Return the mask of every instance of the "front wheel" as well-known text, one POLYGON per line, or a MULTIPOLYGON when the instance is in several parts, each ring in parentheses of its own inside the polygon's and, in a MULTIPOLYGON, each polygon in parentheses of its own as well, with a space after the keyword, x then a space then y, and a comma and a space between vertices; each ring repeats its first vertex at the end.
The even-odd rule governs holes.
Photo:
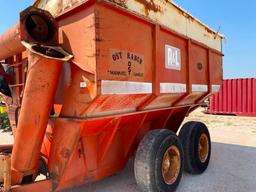
POLYGON ((181 143, 179 139, 176 134, 168 130, 164 129, 154 130, 145 135, 139 145, 138 149, 136 153, 134 166, 135 174, 135 178, 138 185, 142 191, 149 192, 171 192, 175 191, 178 186, 182 176, 183 166, 183 152, 181 143))

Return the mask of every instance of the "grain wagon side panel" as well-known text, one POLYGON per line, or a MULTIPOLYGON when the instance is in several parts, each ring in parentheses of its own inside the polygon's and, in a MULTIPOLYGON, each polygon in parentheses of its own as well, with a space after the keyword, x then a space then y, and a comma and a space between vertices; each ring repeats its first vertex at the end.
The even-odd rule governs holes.
POLYGON ((99 97, 95 101, 95 103, 90 106, 86 112, 87 116, 96 116, 116 113, 130 112, 134 111, 145 101, 149 98, 152 92, 153 71, 154 67, 152 63, 153 57, 152 52, 153 48, 152 33, 152 26, 151 24, 119 10, 108 6, 98 5, 96 7, 96 19, 98 23, 96 28, 97 64, 97 89, 99 97))
POLYGON ((152 2, 148 1, 132 0, 127 1, 113 0, 115 1, 108 0, 104 0, 104 2, 117 6, 132 13, 137 15, 142 18, 147 18, 152 21, 168 28, 172 29, 176 32, 183 35, 202 43, 206 44, 207 46, 219 51, 221 51, 221 40, 223 36, 219 34, 217 35, 207 26, 198 20, 178 6, 172 1, 159 0, 155 0, 152 2))
POLYGON ((72 12, 64 17, 58 18, 59 32, 59 42, 65 49, 73 54, 75 58, 71 61, 80 67, 84 70, 93 74, 97 73, 96 72, 96 64, 95 66, 96 58, 96 43, 95 45, 96 37, 95 30, 96 26, 95 15, 95 10, 94 5, 86 4, 84 8, 80 11, 76 12, 72 12))
POLYGON ((77 12, 72 12, 64 17, 58 18, 59 30, 59 39, 60 43, 65 49, 73 54, 75 59, 69 62, 65 62, 64 64, 55 99, 55 104, 60 105, 60 111, 58 115, 65 116, 83 116, 85 111, 88 107, 90 103, 97 96, 96 83, 96 40, 95 27, 96 23, 95 18, 95 11, 94 6, 90 4, 85 4, 83 9, 77 12))
POLYGON ((223 82, 223 62, 222 57, 223 57, 222 53, 218 53, 212 50, 209 50, 209 54, 210 70, 210 81, 212 85, 212 92, 215 93, 219 91, 221 86, 223 82))
MULTIPOLYGON (((219 90, 222 73, 221 46, 221 35, 216 34, 190 15, 172 3, 157 1, 153 3, 160 10, 152 10, 143 3, 135 0, 124 2, 114 1, 92 2, 72 1, 72 6, 68 8, 65 1, 60 5, 51 8, 51 1, 43 1, 38 1, 37 6, 49 10, 58 17, 60 28, 60 39, 65 49, 73 53, 75 57, 72 63, 91 74, 81 74, 79 78, 62 92, 57 95, 56 103, 63 105, 62 114, 89 117, 94 117, 131 112, 146 109, 152 109, 175 106, 189 105, 202 102, 208 95, 219 90), (69 95, 75 95, 79 80, 82 86, 77 98, 68 101, 69 95), (169 53, 175 53, 176 66, 168 66, 168 60, 172 59, 169 53), (89 97, 84 95, 89 93, 89 97)), ((72 74, 77 74, 73 69, 72 74)))
POLYGON ((151 29, 154 31, 154 40, 156 48, 156 52, 152 52, 153 56, 155 53, 155 61, 153 64, 155 69, 154 73, 155 77, 154 92, 158 97, 146 106, 145 109, 151 109, 161 107, 167 107, 175 105, 175 103, 187 93, 188 87, 187 83, 188 77, 187 75, 189 71, 187 67, 188 57, 188 40, 176 34, 171 31, 156 25, 156 26, 151 29), (175 65, 171 66, 169 62, 170 58, 169 53, 171 51, 176 51, 178 57, 178 61, 175 65))

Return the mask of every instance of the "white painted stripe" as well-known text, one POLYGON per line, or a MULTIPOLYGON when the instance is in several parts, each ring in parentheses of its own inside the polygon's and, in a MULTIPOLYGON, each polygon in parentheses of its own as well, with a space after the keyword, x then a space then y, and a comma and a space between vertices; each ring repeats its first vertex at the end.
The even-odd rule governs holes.
POLYGON ((212 85, 212 92, 217 93, 215 92, 219 92, 221 85, 212 85))
POLYGON ((200 84, 193 84, 192 87, 192 92, 207 92, 208 90, 208 85, 200 84))
POLYGON ((160 93, 185 93, 186 91, 186 84, 174 83, 160 83, 160 93))
POLYGON ((152 94, 152 83, 140 82, 119 81, 118 81, 102 80, 101 83, 101 89, 102 95, 113 94, 152 94))

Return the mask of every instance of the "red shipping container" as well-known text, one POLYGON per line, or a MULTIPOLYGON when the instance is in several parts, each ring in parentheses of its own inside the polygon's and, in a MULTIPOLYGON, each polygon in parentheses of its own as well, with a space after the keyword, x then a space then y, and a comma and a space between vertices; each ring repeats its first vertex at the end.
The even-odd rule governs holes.
POLYGON ((208 113, 213 114, 230 114, 244 116, 256 116, 256 78, 249 78, 245 79, 232 79, 224 80, 220 90, 219 93, 216 94, 211 97, 209 106, 208 113))

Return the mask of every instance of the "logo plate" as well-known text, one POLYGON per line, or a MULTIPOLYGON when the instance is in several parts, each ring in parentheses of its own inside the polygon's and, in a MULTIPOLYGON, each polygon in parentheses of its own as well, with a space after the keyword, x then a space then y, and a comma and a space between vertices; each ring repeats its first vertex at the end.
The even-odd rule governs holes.
POLYGON ((181 53, 180 49, 177 48, 169 45, 165 45, 165 66, 167 69, 180 70, 181 70, 181 53))

